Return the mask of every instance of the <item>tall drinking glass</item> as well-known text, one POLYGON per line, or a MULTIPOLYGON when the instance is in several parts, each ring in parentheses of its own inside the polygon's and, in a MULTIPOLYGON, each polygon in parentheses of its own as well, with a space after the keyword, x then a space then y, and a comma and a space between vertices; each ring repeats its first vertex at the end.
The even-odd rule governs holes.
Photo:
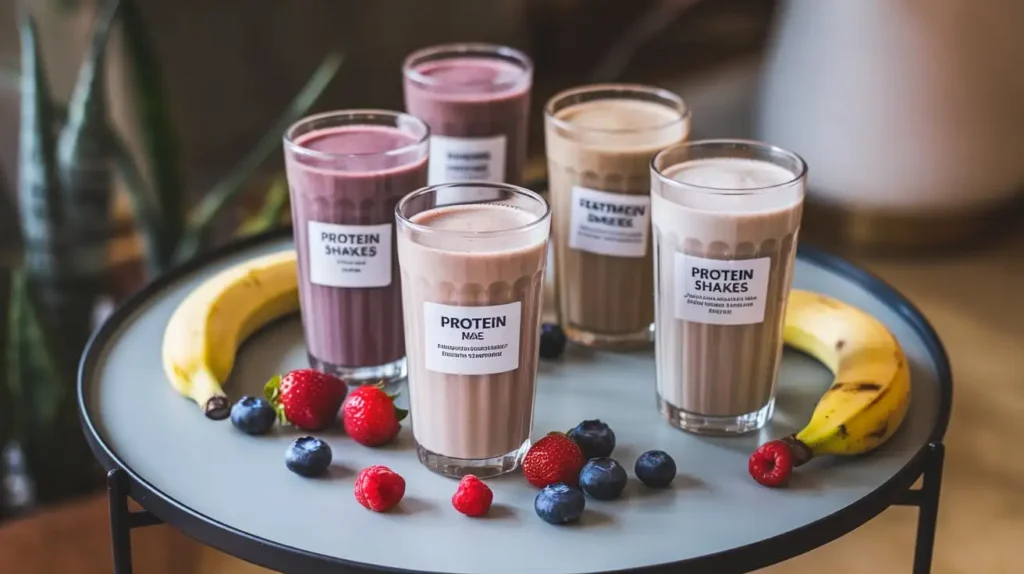
POLYGON ((509 47, 486 44, 462 43, 435 46, 416 51, 407 57, 403 67, 405 104, 408 112, 423 119, 431 129, 429 184, 472 180, 521 184, 526 158, 529 108, 533 63, 524 53, 509 47))
POLYGON ((604 84, 574 88, 556 95, 547 103, 545 113, 547 158, 551 201, 553 206, 556 279, 560 323, 570 340, 585 346, 618 349, 650 346, 654 317, 652 255, 650 244, 650 160, 659 150, 685 140, 689 132, 689 112, 680 98, 665 90, 647 86, 620 84, 604 84))
POLYGON ((507 184, 459 183, 426 187, 405 197, 397 206, 398 238, 409 365, 409 386, 413 432, 420 461, 433 471, 456 478, 470 473, 484 478, 515 470, 530 444, 538 362, 542 288, 550 226, 550 210, 543 198, 531 191, 507 184))
POLYGON ((777 376, 783 344, 782 335, 786 303, 791 284, 803 204, 807 167, 798 155, 757 141, 707 140, 671 147, 659 153, 652 162, 652 210, 655 252, 656 301, 656 374, 659 409, 672 425, 696 433, 735 434, 760 429, 772 417, 777 376))
POLYGON ((293 230, 298 257, 299 289, 303 325, 311 366, 357 384, 382 380, 390 382, 404 377, 406 370, 400 280, 395 239, 394 209, 401 197, 426 184, 429 129, 421 120, 407 114, 376 110, 353 110, 326 113, 302 119, 287 130, 284 140, 286 167, 290 190, 293 230))

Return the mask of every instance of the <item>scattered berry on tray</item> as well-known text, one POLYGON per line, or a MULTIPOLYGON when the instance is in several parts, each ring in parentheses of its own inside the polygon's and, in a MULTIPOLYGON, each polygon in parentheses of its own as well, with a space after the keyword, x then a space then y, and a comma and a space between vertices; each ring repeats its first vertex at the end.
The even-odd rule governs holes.
POLYGON ((467 516, 476 517, 485 515, 490 509, 493 499, 493 492, 484 482, 474 475, 467 475, 462 478, 452 499, 452 505, 459 512, 467 516))
POLYGON ((386 466, 376 465, 362 469, 355 478, 354 493, 357 502, 367 509, 379 512, 386 512, 395 507, 404 497, 406 486, 405 480, 399 475, 386 466))
POLYGON ((585 463, 585 459, 582 452, 575 442, 562 433, 552 432, 535 442, 525 456, 522 465, 523 473, 528 482, 536 487, 541 488, 557 483, 566 483, 574 487, 578 485, 579 473, 585 463))
POLYGON ((585 497, 582 491, 564 483, 556 483, 545 487, 537 494, 534 504, 535 511, 539 517, 550 524, 561 525, 579 521, 585 507, 585 497))
POLYGON ((676 475, 677 469, 674 459, 664 451, 658 450, 650 450, 641 454, 636 461, 634 468, 634 472, 638 479, 646 486, 656 488, 664 488, 671 484, 676 475))
POLYGON ((282 377, 276 376, 265 385, 264 396, 277 410, 279 419, 307 431, 323 430, 335 421, 339 409, 347 393, 347 385, 340 378, 312 369, 298 369, 289 372, 282 377))
POLYGON ((616 437, 611 428, 605 423, 599 420, 585 420, 569 431, 568 435, 580 448, 587 459, 598 457, 607 457, 611 455, 616 445, 616 437))
POLYGON ((539 357, 547 359, 555 359, 563 355, 567 342, 566 334, 558 324, 544 323, 541 328, 539 351, 539 357))
POLYGON ((788 445, 780 440, 774 440, 761 445, 751 456, 748 463, 748 470, 751 476, 759 483, 768 487, 778 487, 783 486, 788 482, 793 466, 792 453, 788 445))
POLYGON ((329 445, 320 439, 306 436, 297 439, 290 445, 286 453, 286 465, 289 470, 305 477, 315 477, 323 474, 332 462, 332 451, 329 445))
POLYGON ((272 428, 278 416, 271 404, 262 398, 249 396, 244 396, 232 406, 230 414, 231 421, 234 427, 241 431, 251 435, 262 435, 268 433, 272 428))
POLYGON ((627 483, 627 474, 624 468, 615 460, 607 457, 592 458, 586 463, 580 473, 579 484, 584 493, 597 500, 613 500, 620 497, 627 483))
POLYGON ((343 425, 347 434, 361 445, 373 447, 383 445, 394 439, 400 431, 400 421, 407 415, 407 411, 397 408, 394 404, 394 396, 387 394, 379 385, 367 385, 354 389, 342 406, 343 425))

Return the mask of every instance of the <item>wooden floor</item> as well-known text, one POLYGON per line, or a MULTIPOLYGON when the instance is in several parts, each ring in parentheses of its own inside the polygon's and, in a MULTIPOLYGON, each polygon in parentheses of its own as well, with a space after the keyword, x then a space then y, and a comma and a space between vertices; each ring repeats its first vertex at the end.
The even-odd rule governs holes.
MULTIPOLYGON (((1024 571, 1024 468, 1024 431, 1012 419, 1024 416, 1024 264, 1024 234, 985 249, 960 256, 930 260, 890 260, 862 259, 858 261, 900 289, 928 315, 946 344, 952 360, 956 385, 955 405, 947 438, 947 456, 934 569, 935 574, 1016 574, 1024 571)), ((0 572, 22 574, 107 574, 111 571, 105 500, 97 498, 59 509, 0 530, 0 572)), ((761 572, 765 574, 827 573, 832 574, 905 574, 910 572, 916 510, 894 507, 855 532, 827 546, 761 572)), ((267 572, 194 543, 167 527, 155 527, 134 533, 136 571, 145 574, 251 574, 267 572)))

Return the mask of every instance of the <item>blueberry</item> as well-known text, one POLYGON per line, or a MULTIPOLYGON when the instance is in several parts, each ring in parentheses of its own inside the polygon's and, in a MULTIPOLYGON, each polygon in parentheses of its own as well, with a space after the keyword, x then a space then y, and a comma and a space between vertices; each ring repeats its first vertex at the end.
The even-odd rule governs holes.
POLYGON ((262 398, 249 396, 244 396, 232 406, 230 414, 232 424, 238 429, 250 435, 262 435, 270 431, 274 424, 276 417, 276 412, 269 402, 262 398))
POLYGON ((567 434, 580 448, 587 459, 598 457, 607 457, 611 455, 616 445, 615 435, 608 425, 599 420, 587 420, 580 423, 567 434))
POLYGON ((602 457, 589 460, 582 469, 580 475, 580 486, 584 493, 598 500, 613 500, 619 497, 625 488, 627 481, 627 475, 625 470, 618 462, 610 458, 602 457))
POLYGON ((659 450, 651 450, 640 455, 635 464, 634 472, 638 479, 644 484, 650 487, 660 488, 667 487, 673 480, 677 471, 676 464, 672 457, 663 451, 659 450))
POLYGON ((314 477, 324 473, 332 461, 332 451, 328 444, 317 438, 307 436, 298 438, 288 449, 286 453, 286 465, 288 469, 302 476, 309 477, 314 477))
POLYGON ((546 323, 542 325, 540 337, 539 353, 540 357, 547 359, 555 359, 562 355, 568 342, 565 334, 559 325, 555 324, 546 323))
POLYGON ((581 491, 564 483, 556 483, 543 488, 536 497, 534 505, 537 515, 545 521, 551 524, 560 525, 579 521, 585 506, 585 497, 581 491))

